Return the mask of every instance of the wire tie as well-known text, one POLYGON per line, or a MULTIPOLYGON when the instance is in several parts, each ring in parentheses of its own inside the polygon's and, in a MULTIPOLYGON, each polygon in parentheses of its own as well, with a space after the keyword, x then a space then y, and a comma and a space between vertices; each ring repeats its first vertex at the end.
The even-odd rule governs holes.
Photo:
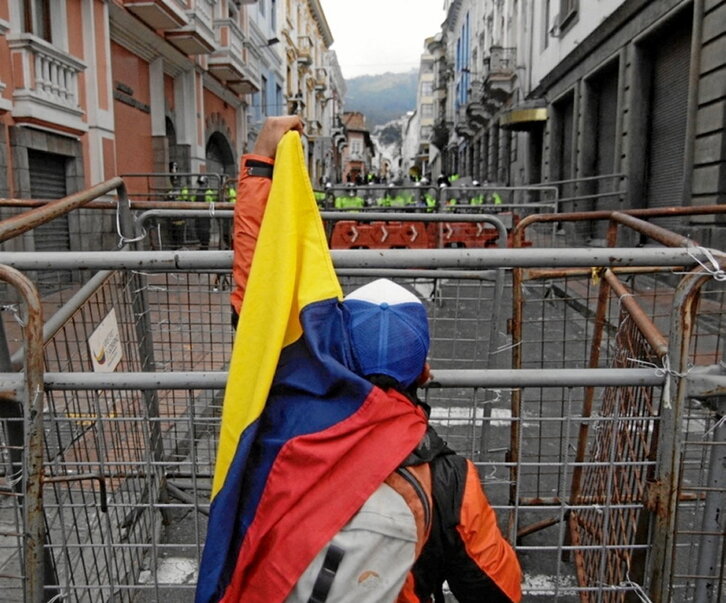
POLYGON ((654 369, 657 376, 664 376, 669 373, 666 370, 665 366, 659 366, 653 363, 644 360, 633 358, 628 357, 627 359, 628 361, 638 365, 650 367, 654 369))
POLYGON ((208 204, 209 206, 209 211, 210 217, 214 218, 215 214, 215 204, 216 203, 212 202, 208 204))
POLYGON ((723 415, 709 430, 705 432, 703 436, 703 441, 713 432, 722 427, 726 424, 726 415, 723 415))
POLYGON ((680 378, 686 377, 691 371, 693 367, 689 366, 686 372, 682 373, 675 371, 671 369, 669 357, 667 355, 662 358, 662 367, 644 360, 628 357, 627 360, 635 364, 650 367, 655 369, 655 374, 658 376, 664 376, 668 375, 680 378))
POLYGON ((23 470, 19 468, 19 470, 5 477, 6 482, 12 487, 21 482, 23 477, 23 470))
POLYGON ((27 326, 27 322, 22 316, 17 304, 10 304, 1 306, 0 307, 1 310, 11 312, 16 322, 22 327, 27 326))
POLYGON ((632 580, 629 574, 630 568, 630 564, 628 560, 627 564, 626 575, 626 580, 620 582, 620 586, 631 587, 635 593, 642 603, 652 603, 652 601, 644 590, 641 585, 636 582, 632 580))
POLYGON ((143 240, 147 236, 148 232, 145 227, 142 227, 142 232, 139 236, 132 238, 128 238, 121 232, 120 215, 120 211, 117 205, 116 218, 116 222, 117 234, 119 238, 118 248, 124 247, 123 246, 128 243, 134 243, 143 240))
POLYGON ((699 246, 693 246, 688 248, 689 255, 707 272, 717 281, 722 282, 726 282, 726 271, 719 264, 709 248, 699 246), (703 261, 698 257, 696 256, 695 251, 699 252, 705 257, 707 262, 710 262, 710 265, 703 261))
POLYGON ((522 345, 522 341, 517 341, 519 342, 509 344, 505 344, 497 348, 493 351, 491 353, 492 355, 507 351, 519 346, 522 345))

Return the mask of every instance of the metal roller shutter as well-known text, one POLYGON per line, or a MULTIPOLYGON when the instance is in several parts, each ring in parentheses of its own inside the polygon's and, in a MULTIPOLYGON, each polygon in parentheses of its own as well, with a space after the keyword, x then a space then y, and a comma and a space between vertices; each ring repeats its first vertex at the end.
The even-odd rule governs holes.
MULTIPOLYGON (((554 105, 555 121, 555 146, 556 152, 553 169, 554 180, 570 180, 573 176, 572 166, 573 152, 574 102, 574 96, 570 95, 554 105)), ((573 183, 559 185, 559 198, 571 198, 575 192, 573 183)), ((572 202, 565 202, 560 207, 560 211, 567 212, 574 210, 572 202)))
MULTIPOLYGON (((615 165, 615 145, 617 110, 618 84, 618 70, 612 69, 600 81, 598 93, 597 122, 595 173, 599 175, 613 174, 615 165)), ((611 180, 600 181, 598 192, 605 192, 613 189, 611 180)))
MULTIPOLYGON (((32 198, 56 200, 66 196, 66 158, 58 155, 28 149, 28 159, 30 171, 30 192, 32 198)), ((49 251, 70 250, 70 241, 67 216, 56 219, 40 227, 35 230, 35 250, 40 251, 49 251)))
MULTIPOLYGON (((616 65, 601 76, 598 82, 596 119, 594 175, 606 175, 614 173, 616 164, 615 159, 618 86, 618 70, 616 65)), ((594 205, 596 209, 618 209, 619 201, 616 196, 598 196, 594 205)), ((595 192, 599 195, 612 192, 618 188, 618 183, 611 178, 596 181, 595 192)), ((594 224, 592 236, 598 239, 605 239, 607 232, 607 222, 599 221, 594 224)))
MULTIPOLYGON (((652 73, 647 167, 646 176, 646 207, 665 207, 682 205, 686 124, 687 118, 691 31, 690 21, 666 31, 652 47, 652 73)), ((675 228, 679 222, 679 218, 663 218, 653 221, 667 228, 675 228)))
MULTIPOLYGON (((67 158, 64 156, 28 149, 28 160, 30 172, 30 191, 32 199, 42 199, 57 200, 67 195, 66 180, 66 166, 67 158)), ((66 251, 71 249, 68 220, 67 216, 62 216, 33 230, 35 251, 66 251)), ((59 271, 42 271, 37 274, 37 283, 44 291, 65 286, 70 282, 70 273, 65 271, 62 275, 59 271)))
POLYGON ((570 97, 557 108, 561 120, 560 133, 560 147, 559 166, 558 179, 563 180, 572 179, 572 173, 573 131, 574 109, 572 96, 570 97))

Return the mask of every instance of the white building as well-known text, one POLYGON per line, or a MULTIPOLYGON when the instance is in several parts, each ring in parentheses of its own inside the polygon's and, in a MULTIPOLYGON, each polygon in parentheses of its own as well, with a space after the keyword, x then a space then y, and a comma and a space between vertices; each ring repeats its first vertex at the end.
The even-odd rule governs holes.
MULTIPOLYGON (((446 82, 446 99, 438 99, 433 139, 442 159, 435 164, 440 171, 508 185, 524 185, 541 182, 557 183, 562 211, 702 205, 726 203, 726 161, 723 142, 726 131, 726 55, 724 51, 726 2, 722 0, 617 0, 589 2, 582 0, 449 0, 441 37, 429 50, 446 56, 436 70, 446 82)), ((706 244, 724 246, 723 224, 713 215, 686 219, 660 218, 655 223, 687 233, 706 244)), ((599 244, 605 234, 600 227, 576 227, 572 241, 599 244)))

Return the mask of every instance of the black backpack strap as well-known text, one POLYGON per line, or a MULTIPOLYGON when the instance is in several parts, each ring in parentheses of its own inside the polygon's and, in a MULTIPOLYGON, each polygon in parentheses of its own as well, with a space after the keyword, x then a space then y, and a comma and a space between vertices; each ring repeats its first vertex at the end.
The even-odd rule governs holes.
POLYGON ((322 566, 313 587, 311 596, 308 603, 325 603, 333 583, 334 578, 340 563, 345 553, 344 549, 333 544, 328 547, 322 566))

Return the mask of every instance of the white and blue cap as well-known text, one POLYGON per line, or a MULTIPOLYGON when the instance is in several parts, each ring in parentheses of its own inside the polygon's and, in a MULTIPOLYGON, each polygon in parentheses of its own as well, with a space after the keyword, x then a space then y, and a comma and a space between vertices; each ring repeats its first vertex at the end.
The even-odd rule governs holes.
POLYGON ((389 376, 396 380, 404 387, 412 385, 424 370, 430 341, 426 309, 419 299, 410 291, 388 279, 378 279, 355 290, 345 297, 343 304, 349 315, 350 334, 354 357, 362 376, 381 374, 389 376))

